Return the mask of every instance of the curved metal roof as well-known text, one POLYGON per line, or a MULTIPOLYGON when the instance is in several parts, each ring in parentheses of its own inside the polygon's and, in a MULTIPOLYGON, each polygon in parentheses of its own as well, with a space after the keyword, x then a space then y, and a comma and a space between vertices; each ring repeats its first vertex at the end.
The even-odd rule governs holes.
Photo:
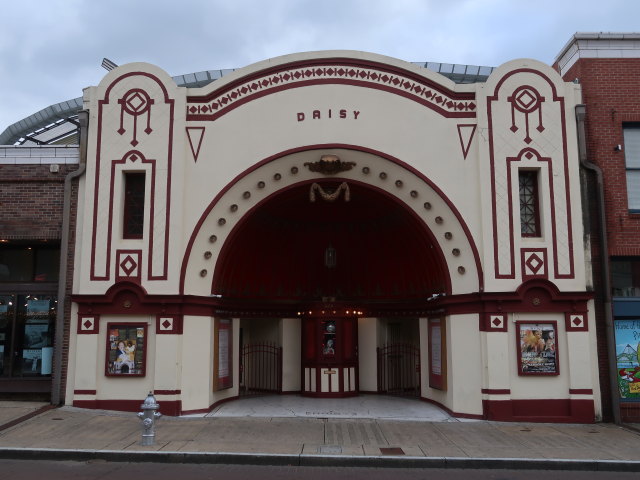
MULTIPOLYGON (((82 97, 72 99, 51 105, 9 126, 0 135, 0 145, 69 145, 78 143, 78 129, 77 114, 82 108, 82 97)), ((440 63, 432 62, 411 62, 414 64, 438 73, 460 84, 484 82, 495 68, 493 67, 440 63)), ((202 87, 234 71, 236 69, 224 69, 222 70, 210 70, 181 75, 172 77, 178 86, 192 88, 202 87)))

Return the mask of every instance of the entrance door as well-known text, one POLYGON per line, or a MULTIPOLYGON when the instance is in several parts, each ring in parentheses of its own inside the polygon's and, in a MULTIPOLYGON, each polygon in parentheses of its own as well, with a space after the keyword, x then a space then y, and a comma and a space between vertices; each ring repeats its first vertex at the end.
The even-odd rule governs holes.
POLYGON ((318 316, 309 318, 302 318, 302 356, 303 386, 302 390, 304 395, 320 397, 342 397, 358 395, 357 318, 349 317, 318 316))

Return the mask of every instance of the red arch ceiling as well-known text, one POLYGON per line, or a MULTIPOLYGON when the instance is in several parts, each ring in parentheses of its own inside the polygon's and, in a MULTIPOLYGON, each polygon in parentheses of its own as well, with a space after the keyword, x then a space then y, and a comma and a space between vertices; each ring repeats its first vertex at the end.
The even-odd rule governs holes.
MULTIPOLYGON (((212 293, 228 298, 270 300, 317 301, 325 297, 334 297, 338 300, 366 301, 424 299, 435 293, 449 292, 450 286, 447 268, 438 248, 424 224, 395 199, 369 186, 350 182, 351 200, 345 203, 343 195, 334 202, 327 202, 318 197, 312 204, 309 199, 310 183, 295 186, 275 195, 254 209, 237 225, 222 249, 213 280, 212 293), (337 251, 337 265, 332 270, 324 266, 324 253, 329 244, 337 251)), ((340 182, 334 180, 320 182, 325 190, 337 187, 340 182)))

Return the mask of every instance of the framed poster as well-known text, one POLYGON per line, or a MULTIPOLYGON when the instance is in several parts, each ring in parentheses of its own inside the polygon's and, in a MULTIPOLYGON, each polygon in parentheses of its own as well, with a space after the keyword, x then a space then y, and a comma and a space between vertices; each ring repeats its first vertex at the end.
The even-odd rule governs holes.
POLYGON ((107 326, 107 338, 106 353, 105 376, 131 377, 140 377, 145 376, 146 370, 146 355, 147 323, 109 323, 107 326))
POLYGON ((233 324, 231 319, 215 319, 214 324, 214 367, 213 390, 217 391, 233 387, 233 339, 232 328, 233 324))
POLYGON ((629 320, 614 320, 614 324, 616 351, 617 380, 620 397, 626 401, 640 401, 640 319, 631 319, 629 320))
POLYGON ((447 374, 447 367, 446 360, 447 356, 446 347, 446 324, 443 318, 430 318, 428 321, 428 339, 429 369, 429 387, 441 390, 447 390, 447 384, 446 380, 447 374))
POLYGON ((559 375, 559 369, 556 336, 557 338, 557 322, 553 321, 537 322, 518 321, 516 324, 516 333, 518 364, 518 375, 559 375))

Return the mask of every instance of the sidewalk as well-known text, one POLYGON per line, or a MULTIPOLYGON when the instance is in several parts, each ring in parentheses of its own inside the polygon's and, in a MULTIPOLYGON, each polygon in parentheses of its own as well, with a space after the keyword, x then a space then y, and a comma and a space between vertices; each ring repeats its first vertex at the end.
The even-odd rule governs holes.
MULTIPOLYGON (((316 403, 315 411, 305 411, 305 417, 289 408, 289 416, 278 416, 278 411, 293 396, 275 397, 280 404, 257 408, 249 402, 243 410, 243 400, 229 403, 205 417, 163 417, 157 424, 156 446, 140 446, 141 426, 135 414, 63 407, 46 411, 0 432, 0 458, 18 458, 84 460, 99 458, 116 461, 134 461, 317 465, 477 468, 528 468, 590 470, 640 471, 640 434, 611 424, 578 425, 559 424, 505 423, 481 421, 460 421, 437 409, 433 414, 437 420, 427 421, 400 415, 395 418, 366 418, 364 411, 379 417, 375 408, 361 406, 343 417, 343 412, 316 403)), ((22 416, 25 412, 37 410, 43 404, 15 406, 15 402, 0 402, 0 422, 5 425, 12 414, 22 416)), ((408 411, 401 403, 399 413, 408 411)), ((424 402, 415 402, 416 409, 424 402)))

